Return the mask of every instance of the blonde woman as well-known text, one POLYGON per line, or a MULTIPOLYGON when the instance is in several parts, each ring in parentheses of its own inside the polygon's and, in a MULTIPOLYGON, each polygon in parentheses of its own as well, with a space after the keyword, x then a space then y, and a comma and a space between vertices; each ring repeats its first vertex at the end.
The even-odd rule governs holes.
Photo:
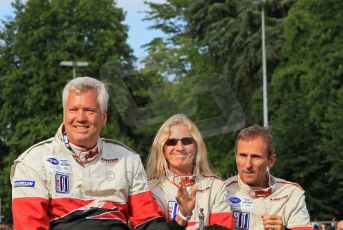
POLYGON ((175 114, 164 122, 158 131, 153 142, 146 169, 150 188, 154 196, 167 215, 167 221, 171 222, 175 220, 179 225, 186 226, 186 229, 199 229, 199 210, 202 209, 204 214, 204 226, 216 226, 221 229, 233 229, 233 218, 229 206, 223 197, 226 191, 224 182, 215 174, 209 166, 206 147, 201 135, 198 129, 192 121, 183 114, 175 114))

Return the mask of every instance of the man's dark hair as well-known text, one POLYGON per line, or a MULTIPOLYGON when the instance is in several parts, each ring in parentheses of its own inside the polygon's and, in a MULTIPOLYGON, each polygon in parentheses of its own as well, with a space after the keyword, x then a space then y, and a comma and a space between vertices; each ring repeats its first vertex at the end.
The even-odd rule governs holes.
POLYGON ((239 140, 250 141, 255 139, 258 137, 262 137, 266 143, 267 145, 267 155, 269 159, 275 152, 272 136, 269 131, 269 130, 260 126, 255 124, 249 127, 242 129, 238 134, 236 138, 235 151, 236 153, 237 149, 238 142, 239 140))

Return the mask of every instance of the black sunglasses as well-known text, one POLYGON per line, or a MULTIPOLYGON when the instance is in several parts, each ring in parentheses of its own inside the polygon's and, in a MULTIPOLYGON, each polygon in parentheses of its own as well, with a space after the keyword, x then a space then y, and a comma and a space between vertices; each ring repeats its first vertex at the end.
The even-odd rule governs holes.
POLYGON ((178 141, 181 141, 182 145, 189 145, 194 143, 194 139, 191 137, 183 137, 185 138, 178 139, 174 138, 168 139, 165 143, 165 145, 170 146, 176 146, 178 143, 178 141))

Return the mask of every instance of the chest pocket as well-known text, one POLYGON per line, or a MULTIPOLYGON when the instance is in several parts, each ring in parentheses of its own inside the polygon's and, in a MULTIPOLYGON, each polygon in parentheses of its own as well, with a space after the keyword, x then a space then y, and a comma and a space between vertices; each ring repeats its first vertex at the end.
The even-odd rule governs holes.
POLYGON ((73 173, 73 183, 74 181, 73 189, 80 192, 83 196, 92 198, 93 197, 101 197, 105 199, 109 199, 118 202, 126 202, 127 200, 129 184, 125 174, 125 170, 120 170, 120 164, 110 164, 99 161, 95 162, 95 164, 86 165, 83 169, 82 173, 77 172, 73 173))

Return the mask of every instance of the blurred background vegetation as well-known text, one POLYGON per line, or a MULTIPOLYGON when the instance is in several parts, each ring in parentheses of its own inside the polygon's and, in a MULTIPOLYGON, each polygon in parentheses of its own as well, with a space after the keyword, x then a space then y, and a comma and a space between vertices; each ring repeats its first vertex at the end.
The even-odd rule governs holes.
MULTIPOLYGON (((128 27, 123 23, 125 14, 112 0, 27 0, 25 4, 17 0, 13 3, 16 17, 5 22, 0 32, 0 192, 4 222, 11 223, 10 203, 11 199, 11 188, 9 177, 11 163, 29 146, 54 135, 62 120, 61 92, 66 82, 72 78, 71 69, 59 66, 61 61, 88 61, 88 67, 77 69, 77 76, 91 76, 107 82, 111 95, 109 110, 109 121, 101 136, 122 141, 137 151, 145 162, 153 138, 160 124, 169 116, 176 113, 185 113, 200 127, 206 142, 212 167, 224 178, 235 174, 234 153, 234 139, 238 130, 248 125, 257 123, 262 124, 262 98, 261 1, 243 0, 168 0, 162 4, 145 2, 150 6, 145 18, 153 23, 152 29, 159 29, 167 35, 163 38, 155 38, 145 47, 149 55, 137 65, 133 65, 137 60, 127 42, 128 27)), ((264 4, 266 16, 266 35, 268 90, 269 126, 275 139, 278 162, 271 171, 273 175, 299 183, 306 191, 307 203, 312 220, 330 220, 334 216, 342 220, 343 194, 343 89, 343 0, 266 0, 264 4)))

